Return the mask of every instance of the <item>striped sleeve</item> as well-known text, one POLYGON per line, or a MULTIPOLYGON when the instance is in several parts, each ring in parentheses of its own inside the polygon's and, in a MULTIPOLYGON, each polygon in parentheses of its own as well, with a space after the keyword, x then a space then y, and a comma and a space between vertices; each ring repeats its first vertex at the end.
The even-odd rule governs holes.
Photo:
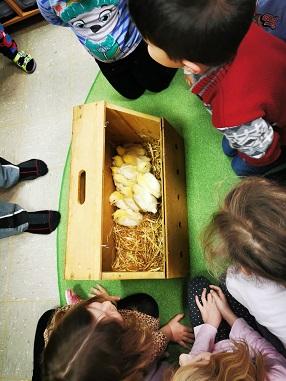
POLYGON ((225 136, 228 140, 231 147, 250 157, 254 159, 260 159, 264 156, 271 145, 273 141, 274 137, 274 133, 272 125, 266 121, 262 117, 255 120, 240 126, 221 128, 219 129, 225 136))

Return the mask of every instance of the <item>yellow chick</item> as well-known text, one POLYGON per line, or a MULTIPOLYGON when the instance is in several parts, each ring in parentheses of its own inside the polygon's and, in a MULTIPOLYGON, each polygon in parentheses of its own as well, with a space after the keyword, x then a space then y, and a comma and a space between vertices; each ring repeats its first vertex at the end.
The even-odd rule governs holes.
POLYGON ((113 176, 115 173, 119 173, 119 167, 118 167, 114 166, 116 167, 111 167, 112 172, 113 176))
POLYGON ((144 188, 141 185, 135 184, 133 188, 134 197, 133 195, 133 197, 136 203, 142 211, 147 212, 151 212, 155 214, 157 211, 157 199, 144 188))
POLYGON ((111 205, 115 205, 117 208, 122 209, 129 209, 128 205, 125 202, 124 197, 120 192, 116 191, 115 191, 110 195, 109 199, 109 203, 110 201, 111 205))
POLYGON ((118 155, 123 156, 125 154, 126 150, 124 147, 120 146, 119 145, 116 149, 116 150, 118 154, 118 155))
POLYGON ((137 179, 138 184, 140 185, 150 193, 157 198, 161 197, 161 187, 160 183, 156 178, 154 175, 149 172, 148 173, 140 174, 138 174, 137 179))
POLYGON ((115 155, 117 156, 115 156, 111 159, 113 159, 113 166, 117 167, 121 167, 123 163, 123 161, 121 157, 122 156, 115 155))
POLYGON ((118 209, 118 210, 113 213, 113 217, 115 222, 121 225, 129 227, 133 227, 138 226, 141 222, 143 218, 143 216, 138 212, 133 211, 129 209, 125 210, 118 209))
POLYGON ((138 156, 142 156, 146 154, 146 151, 141 144, 129 144, 131 145, 126 145, 126 153, 134 154, 134 155, 138 156))
POLYGON ((122 158, 124 162, 124 163, 129 164, 135 166, 137 165, 137 156, 133 154, 124 154, 122 157, 122 158))
POLYGON ((131 190, 131 194, 125 195, 118 191, 114 191, 110 196, 109 199, 109 203, 110 201, 111 205, 115 205, 117 208, 127 210, 125 209, 130 209, 136 212, 139 212, 139 208, 138 206, 135 202, 133 198, 133 194, 131 190))
POLYGON ((148 157, 144 156, 139 156, 141 157, 137 158, 137 171, 141 173, 146 173, 150 171, 151 170, 151 166, 150 159, 148 157))
POLYGON ((123 175, 119 173, 115 173, 113 176, 113 180, 116 187, 120 187, 121 185, 126 186, 133 186, 135 183, 135 181, 126 179, 123 175))
POLYGON ((120 189, 121 187, 120 191, 124 196, 129 197, 127 198, 133 197, 133 193, 132 189, 133 185, 132 187, 130 186, 121 186, 120 189))
POLYGON ((126 197, 124 198, 124 202, 128 207, 128 208, 136 212, 139 212, 140 209, 134 200, 133 197, 126 197))
POLYGON ((120 168, 116 168, 118 169, 117 173, 119 173, 125 177, 126 179, 131 180, 135 180, 137 177, 137 171, 136 166, 131 165, 127 164, 123 164, 120 168))

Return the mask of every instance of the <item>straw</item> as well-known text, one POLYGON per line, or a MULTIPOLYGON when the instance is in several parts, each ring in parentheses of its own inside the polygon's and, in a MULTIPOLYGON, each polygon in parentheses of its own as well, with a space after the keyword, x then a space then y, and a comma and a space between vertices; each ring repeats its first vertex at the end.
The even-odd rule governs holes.
MULTIPOLYGON (((158 204, 158 211, 155 215, 151 213, 143 213, 143 220, 140 225, 132 228, 119 225, 115 223, 113 229, 113 233, 115 245, 115 257, 112 266, 112 271, 126 271, 130 272, 147 271, 153 272, 158 271, 163 271, 164 263, 164 253, 162 204, 158 204)), ((147 155, 151 160, 151 171, 159 181, 161 178, 161 170, 162 166, 161 159, 160 140, 142 142, 142 146, 147 150, 147 155)))

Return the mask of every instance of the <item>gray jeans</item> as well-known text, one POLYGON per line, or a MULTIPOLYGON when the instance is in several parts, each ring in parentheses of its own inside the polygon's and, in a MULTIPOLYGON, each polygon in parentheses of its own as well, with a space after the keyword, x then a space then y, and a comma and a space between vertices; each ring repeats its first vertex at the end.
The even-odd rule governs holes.
MULTIPOLYGON (((21 233, 28 229, 28 215, 26 211, 18 205, 16 204, 0 201, 0 239, 3 238, 21 233)), ((8 189, 18 183, 19 179, 19 168, 11 164, 0 164, 0 188, 8 189)))

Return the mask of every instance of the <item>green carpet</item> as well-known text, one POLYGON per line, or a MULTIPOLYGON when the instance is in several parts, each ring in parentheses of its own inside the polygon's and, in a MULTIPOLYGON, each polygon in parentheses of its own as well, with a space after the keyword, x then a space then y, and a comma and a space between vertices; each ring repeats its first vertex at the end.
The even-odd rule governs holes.
MULTIPOLYGON (((131 109, 158 116, 163 116, 183 135, 185 142, 185 152, 187 183, 189 233, 190 247, 190 270, 191 276, 197 275, 206 271, 199 240, 201 230, 208 220, 210 215, 216 208, 219 200, 223 199, 224 194, 235 182, 236 178, 231 169, 229 159, 222 154, 221 147, 221 135, 212 127, 209 114, 197 97, 191 94, 184 81, 182 73, 178 72, 169 88, 159 94, 145 93, 140 99, 133 101, 126 100, 114 91, 100 73, 96 79, 87 97, 86 103, 102 100, 131 109)), ((104 281, 100 283, 107 287, 110 292, 123 296, 136 292, 146 292, 154 296, 159 304, 162 324, 173 315, 182 310, 183 294, 183 280, 177 278, 176 280, 116 281, 104 281)), ((57 243, 58 273, 58 279, 61 302, 64 305, 64 289, 72 287, 85 297, 88 290, 95 282, 85 281, 64 281, 64 268, 68 206, 70 155, 69 150, 63 176, 62 183, 59 208, 62 216, 62 220, 58 230, 57 243)))

